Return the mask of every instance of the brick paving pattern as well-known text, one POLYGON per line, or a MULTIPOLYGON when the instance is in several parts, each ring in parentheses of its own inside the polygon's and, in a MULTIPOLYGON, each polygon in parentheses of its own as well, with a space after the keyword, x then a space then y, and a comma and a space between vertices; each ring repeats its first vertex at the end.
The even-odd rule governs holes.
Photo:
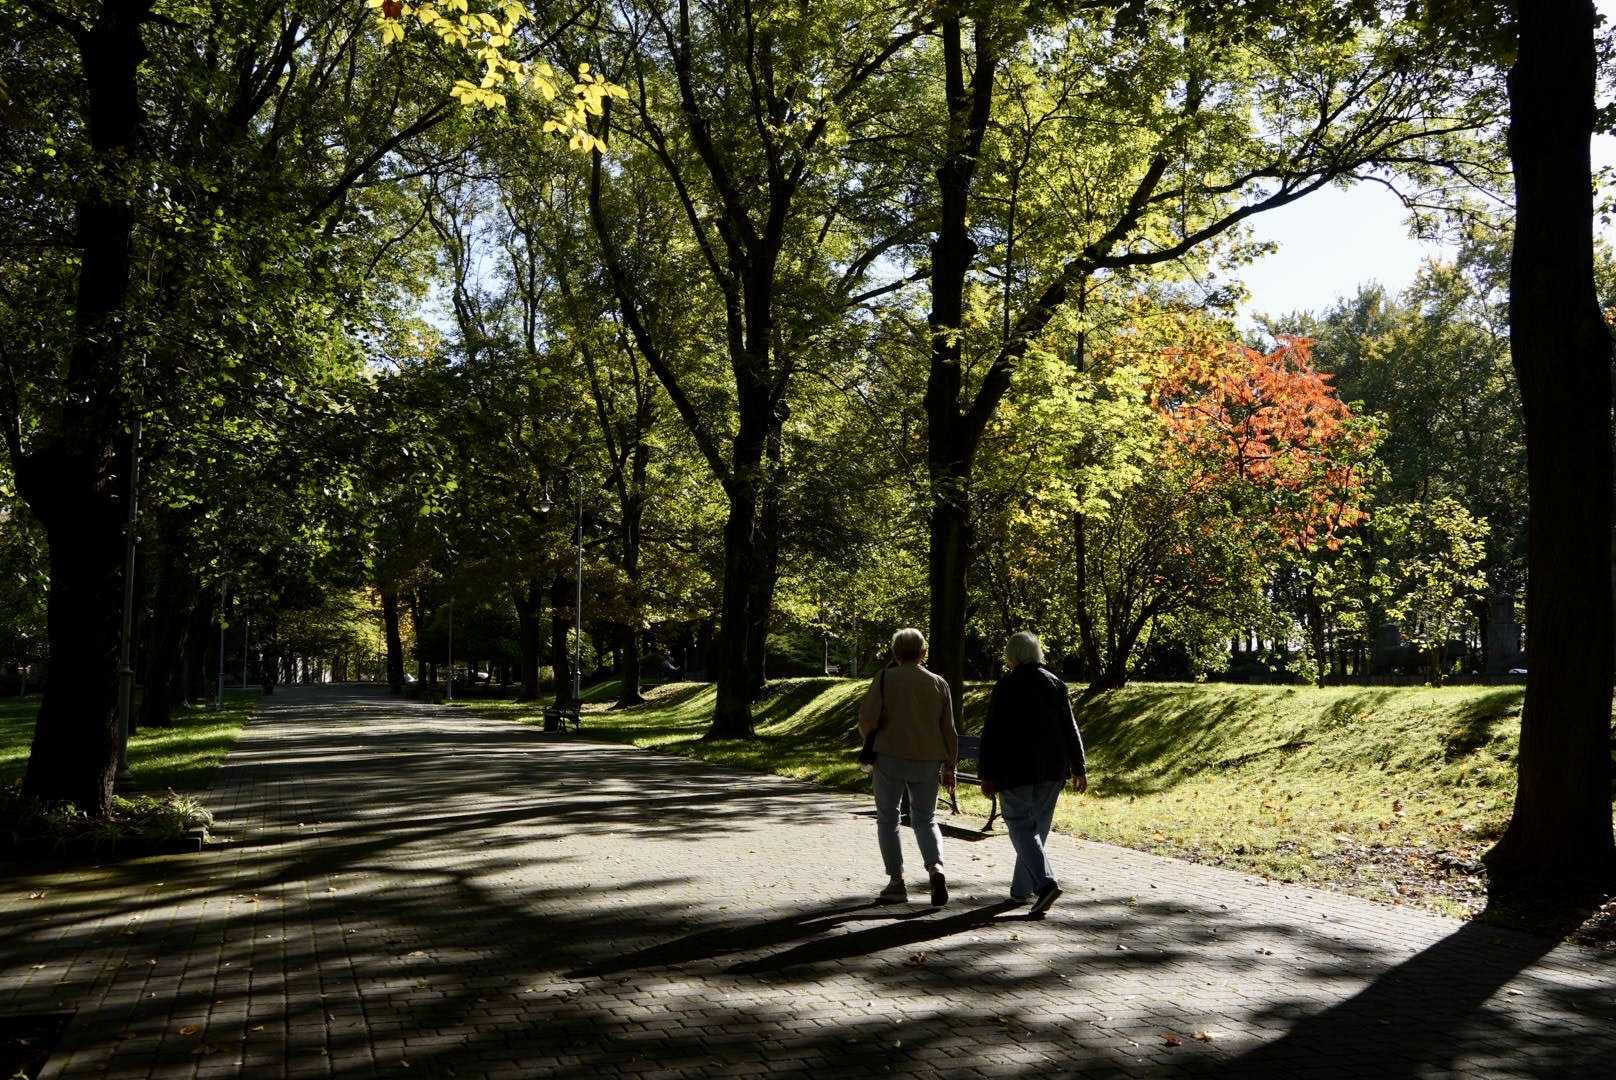
POLYGON ((1616 1077, 1616 957, 1482 926, 1057 836, 1050 845, 1066 893, 1042 922, 1003 902, 1013 858, 1003 835, 945 838, 952 902, 931 910, 911 838, 911 904, 883 908, 872 901, 884 880, 866 799, 590 739, 472 716, 454 709, 369 696, 351 687, 277 692, 243 734, 208 798, 230 843, 196 854, 74 867, 0 867, 0 1015, 73 1012, 44 1077, 868 1077, 1616 1077))

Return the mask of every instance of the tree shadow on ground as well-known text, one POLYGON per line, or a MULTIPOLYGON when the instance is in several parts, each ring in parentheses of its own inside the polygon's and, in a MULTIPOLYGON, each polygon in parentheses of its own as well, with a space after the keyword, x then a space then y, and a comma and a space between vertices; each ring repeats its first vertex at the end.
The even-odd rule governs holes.
MULTIPOLYGON (((686 761, 544 737, 518 727, 423 710, 421 731, 400 730, 414 712, 316 697, 271 711, 254 737, 220 777, 265 824, 256 847, 108 870, 95 889, 64 872, 33 916, 3 922, 0 949, 16 971, 44 965, 37 997, 94 1003, 107 985, 119 987, 116 1008, 82 1009, 64 1041, 77 1054, 65 1073, 190 1074, 206 1061, 208 1075, 613 1076, 647 1071, 826 1078, 895 1073, 1278 1076, 1432 1076, 1507 1067, 1521 1075, 1607 1076, 1616 1041, 1609 965, 1561 964, 1546 942, 1470 923, 1403 963, 1387 964, 1383 934, 1345 934, 1286 912, 1277 899, 1230 905, 1195 893, 1144 904, 1117 888, 1070 894, 1043 923, 1003 917, 1009 905, 889 911, 852 899, 801 899, 794 889, 689 903, 676 873, 626 865, 606 889, 589 891, 575 877, 579 854, 619 833, 652 855, 705 834, 744 837, 820 822, 842 812, 804 786, 686 761), (1219 1038, 1203 1044, 1191 1032, 1217 1028, 1219 1038)), ((724 888, 724 866, 706 879, 724 888)))
MULTIPOLYGON (((1513 1014, 1508 1003, 1492 1000, 1510 983, 1548 956, 1556 944, 1551 939, 1502 934, 1494 927, 1471 921, 1411 959, 1384 971, 1356 994, 1328 1008, 1298 1016, 1282 1003, 1268 1010, 1266 1018, 1293 1023, 1282 1036, 1234 1059, 1220 1075, 1231 1077, 1275 1076, 1294 1071, 1300 1062, 1313 1062, 1316 1070, 1308 1075, 1387 1078, 1467 1074, 1472 1067, 1466 1059, 1512 1063, 1507 1075, 1558 1077, 1610 1077, 1612 1064, 1591 1046, 1578 1047, 1571 1029, 1561 1032, 1571 1038, 1557 1039, 1552 1017, 1513 1014), (1461 1028, 1468 1033, 1464 1045, 1452 1046, 1451 1034, 1461 1028)), ((1558 1005, 1576 1011, 1598 1006, 1593 994, 1572 994, 1558 1005)), ((1605 1013, 1616 1014, 1616 1008, 1607 997, 1605 1013)))

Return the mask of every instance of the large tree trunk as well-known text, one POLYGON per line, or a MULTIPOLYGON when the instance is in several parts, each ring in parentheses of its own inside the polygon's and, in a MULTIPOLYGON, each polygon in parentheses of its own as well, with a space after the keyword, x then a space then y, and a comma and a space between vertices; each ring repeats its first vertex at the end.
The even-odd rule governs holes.
POLYGON ((183 672, 188 629, 198 598, 198 586, 169 535, 160 536, 161 550, 156 562, 157 590, 145 640, 142 688, 138 719, 139 727, 171 727, 174 707, 185 700, 183 672))
POLYGON ((960 721, 964 687, 968 571, 974 556, 968 489, 962 480, 957 483, 955 498, 945 498, 935 493, 931 512, 929 574, 930 612, 928 666, 948 681, 953 699, 956 725, 960 721))
POLYGON ((200 592, 188 611, 189 621, 185 636, 182 679, 183 693, 179 703, 208 701, 211 697, 218 664, 216 653, 218 633, 215 615, 218 609, 216 596, 200 592))
POLYGON ((622 494, 622 567, 631 591, 631 616, 618 630, 619 669, 620 689, 615 708, 625 708, 643 703, 641 672, 642 655, 641 628, 640 562, 646 501, 645 494, 649 455, 645 440, 650 424, 649 406, 644 403, 642 390, 642 404, 636 420, 637 444, 632 456, 631 477, 622 494))
POLYGON ((127 169, 139 157, 142 120, 137 72, 146 53, 140 30, 150 5, 142 0, 110 0, 100 7, 94 25, 79 36, 86 105, 85 125, 99 175, 88 178, 76 214, 75 246, 80 254, 72 340, 60 412, 47 420, 30 453, 13 444, 19 490, 46 531, 51 579, 46 620, 53 674, 45 688, 23 786, 24 794, 50 801, 68 801, 92 817, 109 813, 119 750, 117 715, 120 618, 123 599, 124 529, 130 442, 122 388, 134 214, 126 198, 132 182, 127 169))
POLYGON ((405 663, 400 626, 400 602, 397 590, 387 590, 380 593, 384 628, 386 677, 391 693, 401 694, 405 686, 405 663))
POLYGON ((716 699, 714 718, 703 739, 754 738, 755 732, 750 707, 751 699, 748 662, 751 599, 758 539, 757 522, 763 438, 749 432, 744 411, 740 436, 736 438, 732 462, 733 474, 725 485, 730 504, 724 531, 724 571, 715 679, 716 699))
POLYGON ((748 603, 747 681, 749 702, 760 700, 767 681, 767 646, 772 617, 772 602, 778 580, 780 544, 779 442, 777 437, 770 445, 770 473, 774 475, 760 499, 758 522, 755 532, 756 545, 748 603))
POLYGON ((554 697, 556 705, 573 704, 573 652, 569 641, 576 588, 574 579, 570 575, 558 574, 551 581, 551 645, 550 650, 555 680, 554 697))
POLYGON ((963 701, 968 573, 974 553, 970 516, 970 479, 976 451, 987 420, 1008 386, 1008 369, 990 373, 971 406, 961 411, 964 386, 962 346, 966 285, 978 248, 969 231, 968 210, 978 155, 990 113, 995 57, 986 33, 977 28, 972 56, 967 56, 964 31, 958 16, 950 15, 942 21, 944 73, 950 118, 949 145, 937 171, 939 218, 932 252, 930 328, 931 359, 924 402, 928 424, 928 463, 931 503, 929 570, 930 602, 930 667, 949 682, 958 725, 963 701))
POLYGON ((1516 230, 1511 271, 1511 345, 1525 413, 1530 501, 1527 609, 1530 655, 1513 818, 1501 840, 1486 856, 1495 891, 1576 892, 1616 880, 1616 847, 1613 843, 1610 751, 1613 628, 1611 591, 1611 345, 1594 292, 1589 138, 1593 129, 1596 61, 1594 6, 1586 0, 1542 0, 1518 5, 1519 49, 1509 77, 1511 116, 1510 147, 1516 186, 1516 230))
POLYGON ((541 616, 543 601, 541 582, 531 580, 513 596, 518 621, 518 643, 520 654, 520 687, 518 700, 525 702, 537 701, 541 697, 540 670, 542 649, 541 616))

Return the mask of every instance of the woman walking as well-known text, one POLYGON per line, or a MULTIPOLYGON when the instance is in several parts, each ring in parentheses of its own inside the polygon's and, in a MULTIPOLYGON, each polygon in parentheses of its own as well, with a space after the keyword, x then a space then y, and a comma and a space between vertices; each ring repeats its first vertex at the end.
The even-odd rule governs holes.
POLYGON ((1017 857, 1011 884, 1011 900, 1031 903, 1030 917, 1041 918, 1061 892, 1044 849, 1061 789, 1069 776, 1075 791, 1087 791, 1085 752, 1065 684, 1045 666, 1043 650, 1036 635, 1022 631, 1009 637, 1004 655, 1011 669, 994 686, 984 727, 978 771, 984 796, 999 795, 1005 825, 1017 857))
POLYGON ((926 655, 926 641, 920 630, 906 627, 894 633, 891 643, 893 662, 875 678, 860 705, 859 720, 861 734, 868 737, 873 731, 876 760, 873 774, 879 848, 890 881, 878 896, 883 903, 903 902, 908 900, 900 828, 900 807, 906 791, 909 797, 911 824, 928 874, 932 906, 943 906, 948 898, 941 846, 941 833, 935 819, 939 786, 954 791, 958 749, 950 692, 947 682, 921 665, 926 655))

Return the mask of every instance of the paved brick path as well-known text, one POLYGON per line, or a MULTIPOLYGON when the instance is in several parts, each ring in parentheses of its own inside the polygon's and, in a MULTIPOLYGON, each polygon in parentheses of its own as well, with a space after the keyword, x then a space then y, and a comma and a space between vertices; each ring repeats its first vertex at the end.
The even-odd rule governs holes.
POLYGON ((944 909, 873 906, 882 876, 866 800, 707 765, 335 688, 276 693, 233 751, 210 800, 233 844, 221 851, 75 870, 0 870, 0 1016, 76 1010, 46 1077, 438 1077, 979 1076, 1616 1077, 1616 958, 1428 915, 1058 837, 1052 856, 1068 892, 1041 923, 1002 903, 1012 858, 1005 838, 945 841, 954 900, 944 909))

